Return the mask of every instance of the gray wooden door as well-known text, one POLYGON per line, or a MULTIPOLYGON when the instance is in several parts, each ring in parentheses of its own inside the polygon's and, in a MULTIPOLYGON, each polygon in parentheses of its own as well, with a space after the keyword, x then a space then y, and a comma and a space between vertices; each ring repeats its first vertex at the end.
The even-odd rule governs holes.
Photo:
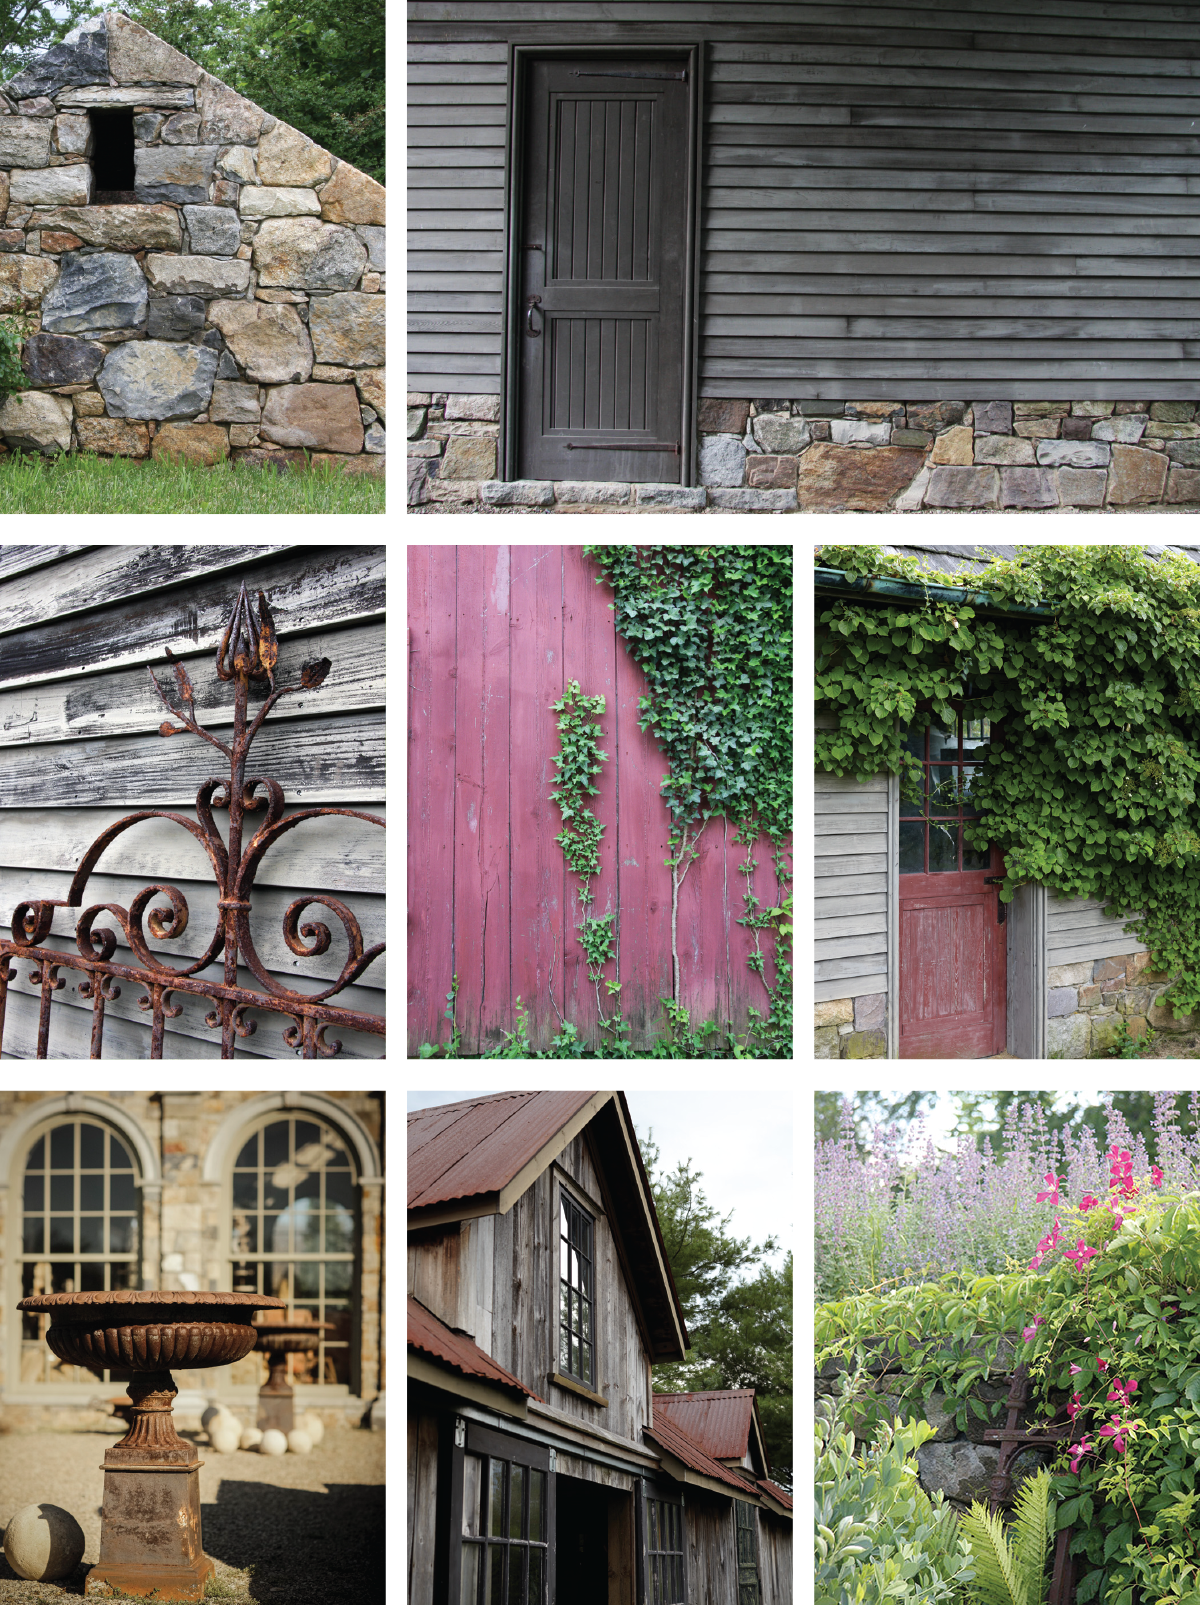
POLYGON ((688 93, 686 67, 672 60, 558 58, 534 62, 529 75, 526 122, 523 232, 519 240, 519 476, 535 480, 680 481, 688 173, 688 93))

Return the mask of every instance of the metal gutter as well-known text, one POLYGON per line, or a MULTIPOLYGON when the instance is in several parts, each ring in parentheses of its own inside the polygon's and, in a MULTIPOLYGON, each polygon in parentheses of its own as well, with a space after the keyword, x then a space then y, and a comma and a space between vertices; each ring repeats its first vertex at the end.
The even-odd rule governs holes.
POLYGON ((1043 604, 1030 608, 996 600, 987 592, 933 584, 926 585, 887 577, 862 577, 852 580, 842 571, 817 566, 815 570, 815 591, 819 594, 887 604, 896 602, 922 604, 927 600, 954 606, 966 605, 985 617, 1012 617, 1049 622, 1057 617, 1055 609, 1043 604))

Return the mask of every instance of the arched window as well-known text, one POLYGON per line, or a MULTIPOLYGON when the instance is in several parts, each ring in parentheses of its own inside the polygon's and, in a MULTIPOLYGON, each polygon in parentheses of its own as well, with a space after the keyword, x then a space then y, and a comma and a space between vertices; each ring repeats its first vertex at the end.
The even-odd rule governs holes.
MULTIPOLYGON (((51 1292, 102 1291, 140 1286, 141 1199, 131 1150, 113 1132, 87 1118, 69 1118, 56 1123, 35 1138, 27 1152, 23 1178, 20 1259, 22 1297, 51 1292)), ((57 1360, 44 1341, 48 1315, 24 1313, 21 1331, 21 1382, 77 1382, 92 1380, 92 1373, 57 1360)))
POLYGON ((352 1385, 352 1362, 357 1349, 359 1211, 358 1179, 348 1150, 339 1133, 322 1120, 300 1113, 268 1116, 240 1147, 232 1173, 230 1285, 234 1291, 264 1293, 287 1301, 290 1313, 308 1312, 314 1321, 332 1323, 315 1353, 289 1356, 291 1382, 352 1385))

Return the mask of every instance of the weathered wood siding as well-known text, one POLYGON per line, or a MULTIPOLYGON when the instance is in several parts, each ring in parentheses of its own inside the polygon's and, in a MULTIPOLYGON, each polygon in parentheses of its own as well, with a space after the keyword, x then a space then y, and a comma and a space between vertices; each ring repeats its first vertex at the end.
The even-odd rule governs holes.
POLYGON ((685 1489, 685 1532, 688 1605, 738 1605, 738 1575, 732 1499, 715 1497, 700 1489, 690 1486, 685 1489))
POLYGON ((818 768, 815 773, 815 1002, 887 991, 888 805, 887 776, 881 775, 861 784, 850 777, 838 777, 818 768))
POLYGON ((1070 964, 1112 956, 1145 952, 1147 947, 1123 931, 1127 920, 1113 918, 1103 912, 1104 904, 1096 900, 1080 898, 1063 899, 1048 891, 1046 898, 1046 960, 1048 967, 1070 964))
POLYGON ((793 172, 797 232, 784 263, 802 396, 1076 401, 1098 398, 1194 398, 1200 366, 1194 308, 1200 289, 1200 196, 1194 193, 1200 107, 1200 13, 1192 6, 1064 0, 1033 7, 1021 0, 919 0, 909 5, 831 5, 795 0, 803 47, 794 65, 797 117, 793 172))
POLYGON ((704 79, 701 88, 701 157, 698 393, 702 396, 800 396, 814 393, 797 386, 802 352, 797 250, 801 249, 801 181, 810 115, 802 103, 802 6, 790 0, 677 0, 608 0, 600 7, 587 0, 412 0, 407 7, 407 187, 407 389, 499 396, 507 253, 505 150, 509 120, 509 45, 591 45, 704 43, 704 79))
MULTIPOLYGON (((639 730, 638 699, 647 693, 646 679, 615 632, 610 589, 580 547, 501 545, 409 548, 408 994, 409 1053, 450 1036, 443 1014, 453 974, 458 974, 457 1018, 464 1053, 480 1053, 515 1028, 515 999, 529 1011, 529 1039, 544 1050, 565 1016, 590 1040, 596 1035, 596 997, 576 935, 581 883, 568 869, 558 843, 562 817, 550 798, 560 744, 553 704, 574 679, 586 695, 606 695, 602 749, 608 754, 591 807, 604 827, 600 874, 591 881, 596 915, 616 908, 616 978, 622 982, 620 1001, 635 1047, 650 1043, 666 1031, 661 999, 672 994, 668 813, 659 788, 667 766, 650 733, 639 730)), ((743 911, 745 849, 733 844, 733 830, 719 817, 707 822, 679 892, 677 932, 681 996, 695 1026, 712 1018, 744 1031, 750 1006, 766 1009, 764 984, 746 966, 754 944, 737 919, 743 911)), ((759 840, 751 885, 765 907, 780 902, 768 843, 759 840)))
POLYGON ((760 1508, 758 1514, 759 1570, 761 1605, 792 1605, 793 1593, 793 1524, 760 1508))
MULTIPOLYGON (((209 775, 228 777, 228 760, 190 733, 165 739, 157 732, 168 714, 150 684, 149 667, 168 693, 176 688, 163 649, 179 654, 194 682, 197 717, 222 740, 232 724, 232 687, 215 676, 215 654, 244 578, 249 593, 266 592, 280 637, 280 684, 291 683, 308 658, 328 656, 333 666, 322 688, 281 699, 251 747, 247 774, 274 777, 285 788, 288 815, 313 806, 342 805, 384 814, 384 549, 377 546, 22 546, 0 545, 0 921, 7 930, 16 903, 35 898, 65 898, 77 863, 104 828, 132 812, 162 806, 195 821, 195 792, 209 775)), ((332 818, 303 824, 267 852, 256 877, 251 929, 264 965, 284 983, 312 991, 335 980, 346 955, 341 922, 318 906, 307 914, 330 924, 329 952, 309 958, 293 955, 281 934, 284 911, 303 892, 328 892, 344 899, 360 921, 366 946, 384 939, 384 831, 361 821, 332 818)), ((149 943, 169 963, 190 962, 204 953, 218 915, 209 859, 189 833, 161 818, 136 825, 107 849, 85 892, 85 906, 110 901, 126 908, 143 885, 167 882, 180 888, 190 909, 187 927, 176 940, 149 943)), ((52 1004, 49 1056, 87 1058, 93 1006, 77 992, 82 972, 63 970, 66 983, 52 1004)), ((150 1017, 137 1007, 143 988, 122 982, 121 996, 105 1008, 104 1057, 147 1058, 150 1017)), ((219 1058, 219 1036, 203 1023, 209 1003, 175 994, 183 1014, 168 1022, 164 1058, 219 1058)), ((39 999, 22 965, 9 985, 3 1057, 35 1057, 39 999)), ((382 957, 337 997, 349 1008, 384 1014, 386 974, 382 957)), ((281 1037, 288 1018, 263 1013, 238 1057, 293 1057, 281 1037)), ((75 910, 59 909, 48 945, 74 952, 75 910)), ((341 1031, 343 1057, 380 1056, 380 1038, 341 1031)), ((136 963, 115 920, 100 915, 95 925, 118 931, 117 963, 136 963)), ((262 812, 246 815, 245 842, 257 827, 262 812)), ((242 968, 238 984, 262 990, 250 971, 242 968)), ((219 961, 204 974, 222 978, 219 961)))
POLYGON ((437 1492, 438 1418, 430 1414, 417 1413, 407 1416, 407 1535, 408 1605, 434 1605, 434 1569, 437 1492))

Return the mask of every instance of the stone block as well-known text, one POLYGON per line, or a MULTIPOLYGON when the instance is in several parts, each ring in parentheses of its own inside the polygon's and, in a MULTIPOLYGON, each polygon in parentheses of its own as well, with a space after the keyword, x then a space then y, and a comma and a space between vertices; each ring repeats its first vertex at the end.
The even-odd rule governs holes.
MULTIPOLYGON (((283 385, 269 390, 259 429, 264 438, 285 446, 355 453, 363 449, 363 428, 356 396, 351 386, 311 384, 283 385)), ((449 442, 443 464, 444 477, 484 479, 495 473, 495 441, 484 437, 465 437, 449 442), (474 465, 479 471, 466 471, 474 465)))
POLYGON ((149 451, 149 430, 144 422, 127 422, 122 419, 102 417, 79 417, 76 421, 76 432, 80 449, 103 455, 141 458, 147 456, 149 451))
POLYGON ((1013 420, 1060 419, 1070 413, 1070 402, 1035 401, 1033 402, 1016 402, 1013 406, 1013 420))
POLYGON ((1129 987, 1119 998, 1117 1008, 1126 1015, 1137 1016, 1147 1014, 1154 997, 1154 989, 1150 987, 1129 987))
MULTIPOLYGON (((201 139, 219 146, 239 144, 252 145, 259 141, 266 116, 262 109, 206 72, 201 71, 195 92, 195 103, 201 113, 201 139)), ((156 95, 154 104, 163 105, 160 96, 156 95)))
POLYGON ((1071 405, 1072 416, 1079 417, 1085 417, 1093 419, 1111 416, 1114 411, 1114 403, 1110 401, 1074 401, 1071 405))
POLYGON ((165 121, 159 133, 159 138, 163 143, 196 145, 199 140, 200 116, 194 109, 174 114, 165 121))
POLYGON ((1059 499, 1053 471, 1038 467, 1001 467, 1000 472, 1000 507, 1005 508, 1030 509, 1059 506, 1059 499))
POLYGON ((1166 488, 1165 501, 1170 504, 1200 504, 1200 468, 1188 468, 1173 464, 1169 468, 1166 488))
MULTIPOLYGON (((130 110, 146 108, 147 92, 143 86, 109 86, 102 83, 61 90, 55 97, 55 106, 59 111, 130 110)), ((159 87, 154 90, 155 106, 160 111, 191 109, 195 102, 195 90, 185 87, 159 87)))
POLYGON ((962 1441, 952 1443, 933 1440, 926 1443, 916 1452, 921 1485, 928 1493, 943 1492, 947 1498, 966 1505, 975 1500, 986 1500, 989 1482, 998 1465, 999 1451, 994 1447, 962 1441))
POLYGON ((1027 440, 1009 435, 983 435, 976 433, 974 437, 974 460, 976 464, 1025 466, 1035 464, 1034 446, 1027 440))
POLYGON ((1058 417, 1028 418, 1014 423, 1014 431, 1017 436, 1026 439, 1051 439, 1059 437, 1062 419, 1058 417))
POLYGON ((933 469, 927 464, 920 469, 913 481, 892 504, 892 511, 899 513, 916 511, 921 507, 932 476, 933 469))
POLYGON ((906 448, 883 446, 869 450, 832 442, 815 442, 801 458, 797 492, 800 509, 812 512, 881 512, 887 510, 895 498, 910 486, 921 467, 922 458, 906 448))
POLYGON ((6 396, 0 406, 0 433, 10 448, 50 455, 69 450, 71 437, 71 414, 60 405, 59 399, 42 391, 31 390, 6 396))
POLYGON ((1093 979, 1094 961, 1084 961, 1077 963, 1049 966, 1047 980, 1050 987, 1072 986, 1077 987, 1090 984, 1093 979))
POLYGON ((103 416, 104 410, 104 404, 102 396, 96 391, 90 390, 75 394, 72 398, 76 418, 91 418, 103 416))
POLYGON ((25 246, 25 235, 23 229, 0 230, 0 251, 9 252, 24 252, 25 246))
POLYGON ((855 443, 885 446, 890 442, 891 426, 887 420, 877 422, 864 419, 841 418, 831 421, 831 436, 834 443, 844 445, 855 443))
POLYGON ((408 442, 407 447, 407 453, 411 456, 437 457, 441 455, 444 443, 438 440, 430 439, 420 439, 408 442))
POLYGON ((139 201, 202 204, 208 202, 217 150, 214 145, 178 145, 134 148, 135 190, 139 201))
POLYGON ((972 403, 975 434, 1011 434, 1013 423, 1013 406, 1011 402, 1002 401, 972 403))
POLYGON ((220 333, 247 378, 265 384, 290 384, 307 380, 313 368, 313 348, 309 332, 292 305, 239 300, 213 302, 209 308, 209 320, 220 333))
POLYGON ((933 465, 969 466, 973 464, 973 431, 970 426, 960 425, 947 429, 935 439, 929 461, 933 465))
POLYGON ((633 486, 636 505, 676 508, 696 512, 703 511, 707 504, 707 493, 702 487, 686 487, 675 484, 647 482, 633 486))
POLYGON ((952 425, 961 425, 966 409, 965 402, 934 402, 932 403, 909 403, 907 407, 907 421, 909 428, 935 432, 952 425))
POLYGON ((926 506, 952 508, 988 507, 997 505, 999 493, 999 471, 994 467, 936 466, 933 471, 925 500, 926 506))
POLYGON ((1196 403, 1185 401, 1153 402, 1149 409, 1149 415, 1152 420, 1173 423, 1191 422, 1196 416, 1196 403))
POLYGON ((1036 443, 1036 457, 1039 465, 1047 467, 1094 468, 1108 465, 1113 448, 1106 442, 1061 440, 1041 440, 1036 443))
POLYGON ((1050 1017, 1064 1016, 1075 1013, 1079 1002, 1079 994, 1074 987, 1051 987, 1048 992, 1047 1012, 1050 1017))
POLYGON ((502 482, 492 480, 480 485, 480 500, 486 504, 496 506, 548 506, 554 503, 554 491, 552 482, 525 480, 502 482))
POLYGON ((905 410, 903 402, 895 401, 852 401, 846 403, 844 411, 846 417, 851 419, 882 420, 892 423, 898 419, 903 420, 905 410))
POLYGON ((807 398, 795 404, 799 407, 801 415, 810 420, 816 419, 829 420, 844 416, 845 412, 845 403, 819 399, 807 398))
POLYGON ((55 118, 53 133, 53 145, 62 154, 90 155, 91 132, 89 118, 76 114, 62 114, 55 118))
POLYGON ((205 302, 198 296, 166 296, 150 301, 148 310, 147 333, 149 338, 167 340, 186 340, 203 329, 205 320, 205 302))
POLYGON ((885 1026, 887 1007, 887 997, 885 992, 867 994, 854 998, 853 1022, 856 1030, 860 1032, 882 1030, 885 1026))
POLYGON ((886 1040, 883 1030, 856 1031, 845 1037, 842 1043, 841 1056, 846 1059, 883 1058, 886 1054, 886 1040))
POLYGON ((146 320, 148 296, 146 282, 139 264, 129 255, 102 252, 90 255, 68 253, 63 256, 57 281, 45 294, 42 304, 42 327, 49 332, 77 334, 143 326, 146 320))
POLYGON ((1072 417, 1061 419, 1060 438, 1081 441, 1086 441, 1091 439, 1095 420, 1087 417, 1072 417))
POLYGON ((33 206, 87 205, 91 199, 92 173, 87 162, 44 169, 19 169, 12 172, 10 180, 10 205, 33 206))
POLYGON ((469 479, 481 481, 493 480, 496 469, 496 442, 488 436, 465 437, 459 436, 448 439, 439 476, 444 479, 469 479))
POLYGON ((1172 1007, 1169 1002, 1164 1001, 1165 993, 1159 993, 1154 999, 1148 1013, 1149 1022, 1155 1030, 1171 1034, 1189 1032, 1200 1028, 1200 1013, 1186 1014, 1176 1018, 1172 1007))
POLYGON ((1107 472, 1103 469, 1081 469, 1065 467, 1056 470, 1059 501, 1063 506, 1088 507, 1098 507, 1103 505, 1104 495, 1107 484, 1107 472))
POLYGON ((795 456, 763 455, 752 455, 747 458, 746 473, 746 483, 750 488, 760 489, 795 489, 799 468, 799 458, 795 456))
POLYGON ((700 443, 700 479, 704 486, 741 487, 745 476, 746 448, 741 439, 729 435, 717 434, 702 437, 700 443))
POLYGON ((60 254, 64 252, 78 249, 85 243, 78 235, 61 231, 53 231, 41 230, 39 237, 40 249, 43 254, 60 254))
POLYGON ((209 406, 218 360, 215 352, 204 346, 145 340, 121 344, 109 353, 96 381, 111 416, 161 421, 193 417, 209 406))
POLYGON ((749 415, 749 401, 730 398, 704 397, 699 399, 698 412, 698 432, 702 434, 731 434, 740 437, 745 433, 749 415))
POLYGON ((315 190, 299 187, 253 186, 247 185, 240 190, 239 213, 241 217, 251 219, 303 215, 319 216, 322 209, 315 190))
POLYGON ((818 1059, 841 1059, 840 1042, 836 1026, 816 1028, 814 1039, 814 1057, 818 1059))
POLYGON ((890 437, 890 445, 898 447, 924 449, 932 443, 933 437, 928 431, 912 428, 904 428, 892 427, 890 437))
MULTIPOLYGON (((327 220, 338 223, 384 225, 386 192, 378 182, 343 162, 338 165, 331 179, 320 189, 321 215, 327 220)), ((260 155, 260 178, 262 177, 260 155)))
POLYGON ((1183 441, 1173 441, 1165 443, 1165 453, 1172 462, 1191 468, 1200 468, 1200 440, 1187 440, 1183 441))
POLYGON ((382 366, 373 368, 358 368, 354 376, 360 398, 365 403, 373 407, 382 418, 386 418, 386 368, 382 366))
POLYGON ((1144 437, 1147 442, 1151 440, 1169 441, 1174 440, 1188 440, 1200 438, 1200 424, 1189 422, 1174 423, 1152 421, 1147 426, 1144 437))
POLYGON ((252 259, 262 287, 281 286, 302 289, 351 290, 357 285, 366 262, 366 248, 352 230, 312 218, 269 218, 263 222, 254 240, 252 259))
POLYGON ((344 292, 313 299, 309 312, 309 325, 315 360, 351 367, 381 365, 385 360, 385 323, 386 297, 356 292, 344 292))
POLYGON ((198 295, 206 299, 244 295, 249 283, 249 268, 247 263, 230 258, 193 255, 172 255, 148 254, 145 259, 145 272, 151 286, 161 293, 198 295))
MULTIPOLYGON (((0 312, 24 311, 36 306, 59 275, 58 262, 22 254, 5 257, 0 256, 0 312)), ((43 328, 45 322, 43 309, 43 328)))
POLYGON ((1079 987, 1078 994, 1078 1005, 1081 1010, 1088 1010, 1093 1009, 1101 1005, 1103 996, 1101 987, 1096 984, 1079 987))
POLYGON ((200 78, 200 70, 196 64, 119 11, 105 13, 108 27, 107 75, 96 81, 107 82, 108 73, 119 84, 169 83, 194 86, 200 78))
POLYGON ((498 422, 500 418, 500 395, 475 395, 457 394, 446 397, 444 417, 449 421, 458 420, 498 422))
POLYGON ((773 514, 792 513, 797 510, 796 493, 794 489, 754 489, 743 487, 714 487, 710 489, 709 505, 713 508, 739 512, 773 514))
POLYGON ((215 380, 209 410, 209 417, 215 423, 252 423, 256 425, 260 420, 259 389, 257 384, 215 380))
POLYGON ((370 456, 366 455, 354 456, 314 452, 311 456, 311 464, 313 468, 328 467, 345 474, 357 477, 385 478, 386 458, 380 455, 370 456))
POLYGON ((1112 459, 1109 471, 1107 502, 1111 505, 1124 505, 1154 503, 1161 500, 1165 487, 1169 461, 1164 454, 1148 451, 1139 447, 1117 444, 1112 447, 1112 459))
POLYGON ((1106 982, 1113 981, 1124 981, 1126 974, 1126 960, 1124 956, 1119 956, 1099 959, 1093 961, 1093 981, 1102 985, 1106 982))
POLYGON ((177 460, 203 466, 210 466, 229 457, 229 441, 227 431, 212 423, 172 423, 165 424, 156 432, 150 453, 154 459, 177 460))
POLYGON ((102 344, 68 336, 39 331, 26 341, 23 354, 23 364, 33 386, 41 388, 88 383, 93 379, 105 357, 105 348, 102 344))
POLYGON ((1049 1019, 1047 1023, 1047 1054, 1049 1058, 1083 1059, 1088 1057, 1091 1043, 1092 1017, 1084 1012, 1049 1019))
POLYGON ((765 454, 797 454, 811 442, 811 434, 803 419, 775 414, 763 414, 754 419, 751 426, 753 437, 765 454))
POLYGON ((1092 439, 1131 444, 1140 440, 1145 431, 1149 421, 1147 415, 1128 414, 1099 420, 1092 427, 1092 439))
POLYGON ((67 230, 79 236, 86 244, 125 251, 135 251, 143 248, 178 252, 181 248, 182 236, 176 208, 166 205, 122 205, 57 208, 39 215, 39 222, 44 230, 67 230))
POLYGON ((561 504, 586 505, 625 504, 630 498, 630 487, 629 483, 607 482, 581 482, 563 481, 555 484, 555 500, 561 504))
POLYGON ((66 85, 108 83, 106 17, 92 14, 61 42, 52 45, 6 85, 7 95, 18 102, 28 98, 54 95, 66 85))
POLYGON ((854 998, 842 999, 815 1003, 814 1027, 835 1026, 854 1023, 854 998))
POLYGON ((1120 1036, 1125 1017, 1114 1012, 1110 1015, 1098 1015, 1092 1018, 1091 1045, 1091 1055, 1097 1057, 1105 1057, 1110 1055, 1120 1036))
POLYGON ((333 169, 332 158, 328 152, 297 130, 279 121, 258 141, 258 182, 272 186, 303 186, 309 188, 328 179, 333 169))
POLYGON ((241 230, 237 215, 228 207, 201 205, 190 205, 183 208, 188 234, 190 252, 195 255, 232 257, 241 242, 241 230))

